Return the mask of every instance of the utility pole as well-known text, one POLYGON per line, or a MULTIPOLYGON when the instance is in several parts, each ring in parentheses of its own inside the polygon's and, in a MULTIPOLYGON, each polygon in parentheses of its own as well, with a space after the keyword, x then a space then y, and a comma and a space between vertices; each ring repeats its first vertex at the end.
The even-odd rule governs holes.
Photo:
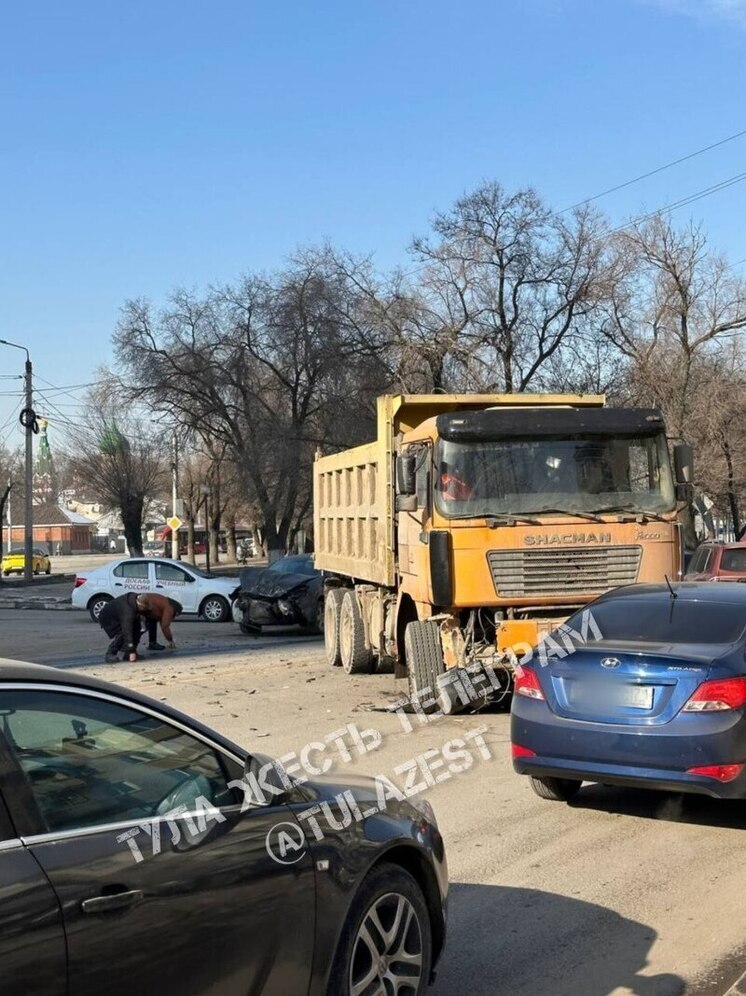
POLYGON ((9 476, 8 483, 7 516, 8 531, 7 550, 8 554, 12 547, 12 530, 13 526, 12 519, 12 495, 11 491, 12 485, 12 481, 9 476))
POLYGON ((29 352, 26 347, 0 338, 0 343, 9 346, 23 350, 26 354, 25 371, 25 407, 21 414, 20 420, 25 430, 25 460, 24 565, 24 579, 28 582, 32 581, 33 569, 33 434, 39 430, 33 406, 33 377, 32 364, 29 352))
POLYGON ((25 406, 24 417, 25 435, 25 515, 24 538, 24 578, 26 582, 31 582, 33 571, 33 436, 36 420, 33 408, 33 393, 32 364, 27 350, 27 358, 25 364, 25 406))
MULTIPOLYGON (((172 514, 174 518, 178 518, 178 513, 177 509, 178 501, 178 435, 175 427, 172 436, 172 514)), ((171 530, 171 556, 173 560, 179 560, 179 539, 178 530, 171 530)))

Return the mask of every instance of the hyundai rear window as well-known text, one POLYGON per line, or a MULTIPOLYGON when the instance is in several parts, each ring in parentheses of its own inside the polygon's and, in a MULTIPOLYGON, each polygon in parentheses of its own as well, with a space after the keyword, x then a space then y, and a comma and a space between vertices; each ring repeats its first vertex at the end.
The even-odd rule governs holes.
MULTIPOLYGON (((616 641, 691 644, 726 644, 735 642, 742 637, 746 628, 746 604, 703 602, 697 602, 680 597, 652 600, 626 596, 591 605, 591 612, 603 641, 616 641)), ((578 613, 577 622, 580 627, 582 613, 578 613)), ((570 618, 568 625, 577 629, 570 618)))

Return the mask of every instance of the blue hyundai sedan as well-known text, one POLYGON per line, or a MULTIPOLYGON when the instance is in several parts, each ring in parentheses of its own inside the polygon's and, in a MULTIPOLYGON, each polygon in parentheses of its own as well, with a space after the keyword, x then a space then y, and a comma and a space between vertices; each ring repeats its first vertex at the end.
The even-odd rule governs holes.
POLYGON ((519 774, 528 775, 535 792, 544 799, 566 801, 575 796, 584 781, 671 791, 700 793, 719 798, 746 798, 746 583, 681 583, 673 585, 631 585, 605 594, 572 617, 551 636, 548 653, 540 648, 517 669, 511 723, 513 766, 519 774))

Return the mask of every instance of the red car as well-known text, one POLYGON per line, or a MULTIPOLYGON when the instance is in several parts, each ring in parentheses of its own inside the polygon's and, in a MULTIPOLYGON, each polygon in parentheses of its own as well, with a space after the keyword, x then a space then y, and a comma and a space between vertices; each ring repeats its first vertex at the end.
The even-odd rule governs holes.
POLYGON ((706 541, 697 548, 687 569, 684 580, 689 581, 746 581, 746 542, 732 543, 725 543, 713 541, 706 541))

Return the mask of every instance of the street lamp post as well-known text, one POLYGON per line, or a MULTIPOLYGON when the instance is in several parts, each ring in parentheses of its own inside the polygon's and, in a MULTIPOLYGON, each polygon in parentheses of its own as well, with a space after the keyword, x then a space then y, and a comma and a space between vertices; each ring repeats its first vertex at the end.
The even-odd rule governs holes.
MULTIPOLYGON (((172 513, 173 517, 178 517, 177 513, 178 497, 178 435, 175 427, 172 436, 172 513)), ((177 530, 171 530, 172 559, 179 560, 179 538, 177 530)))
POLYGON ((26 347, 0 338, 0 344, 23 350, 26 354, 25 369, 25 407, 21 414, 21 422, 25 430, 25 467, 24 538, 24 579, 28 582, 32 580, 33 565, 33 436, 36 425, 36 419, 33 407, 33 374, 29 351, 26 347))

